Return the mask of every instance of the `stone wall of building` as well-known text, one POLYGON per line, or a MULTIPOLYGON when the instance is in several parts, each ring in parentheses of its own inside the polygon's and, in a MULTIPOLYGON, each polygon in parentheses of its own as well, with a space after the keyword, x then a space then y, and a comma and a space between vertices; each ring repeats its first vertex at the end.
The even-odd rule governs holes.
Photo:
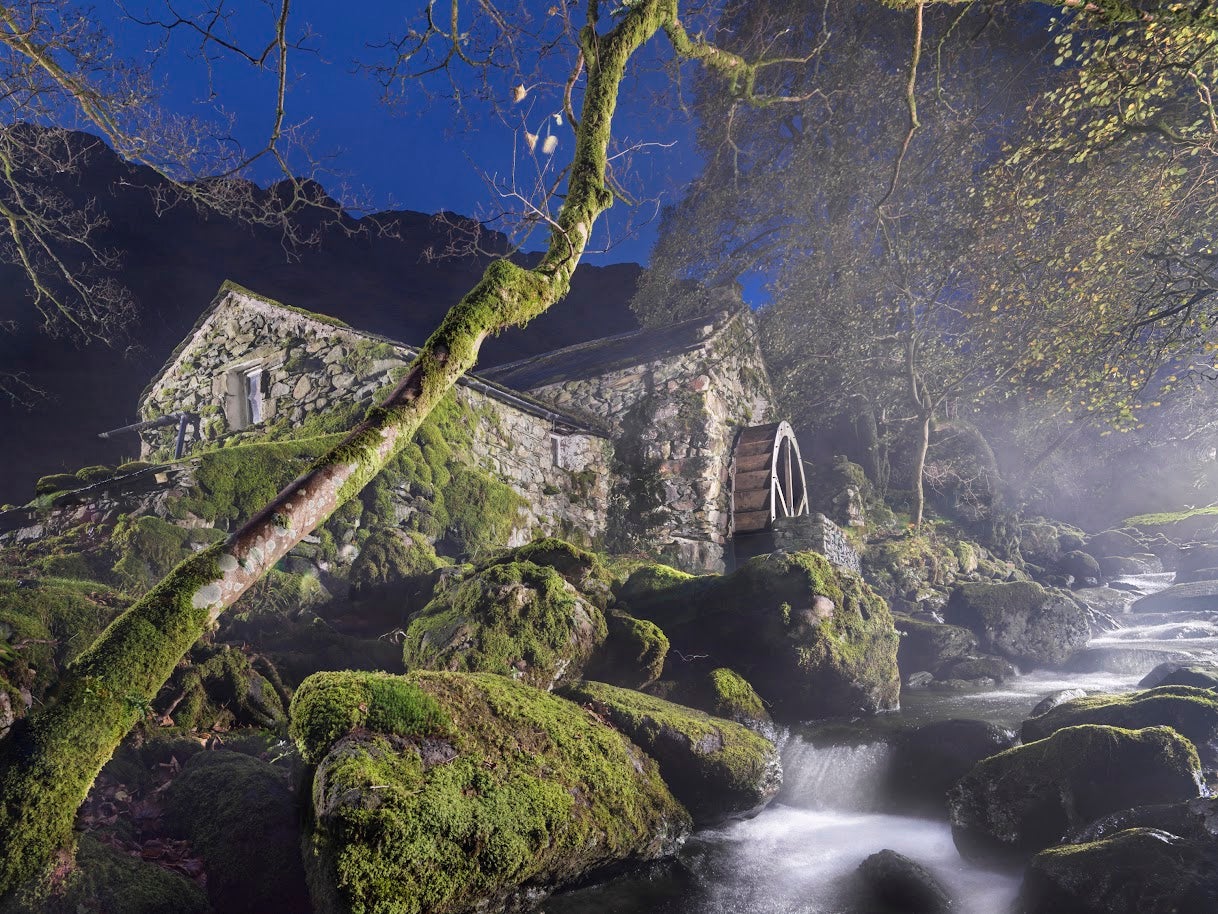
MULTIPOLYGON (((316 434, 340 430, 355 421, 414 355, 410 347, 353 329, 324 317, 292 309, 231 288, 140 399, 140 418, 146 420, 181 411, 200 415, 197 446, 215 447, 231 436, 255 438, 274 428, 283 433, 289 427, 316 434), (256 423, 248 403, 251 376, 260 395, 256 423)), ((608 438, 581 428, 524 396, 470 378, 455 391, 468 425, 471 461, 498 475, 520 495, 525 505, 509 546, 525 542, 536 534, 561 535, 591 544, 602 543, 606 535, 613 450, 608 438)), ((172 458, 176 426, 143 431, 142 459, 160 461, 172 458)))
POLYGON ((790 552, 811 550, 825 556, 831 564, 861 574, 861 562, 859 554, 850 543, 842 529, 822 514, 817 513, 798 517, 775 519, 773 527, 774 548, 790 552))
POLYGON ((534 388, 530 393, 566 412, 597 418, 609 424, 621 466, 615 504, 610 531, 616 546, 656 551, 682 569, 723 572, 730 531, 730 462, 736 436, 741 428, 766 422, 772 396, 751 313, 746 310, 708 319, 697 343, 685 351, 593 377, 534 388))

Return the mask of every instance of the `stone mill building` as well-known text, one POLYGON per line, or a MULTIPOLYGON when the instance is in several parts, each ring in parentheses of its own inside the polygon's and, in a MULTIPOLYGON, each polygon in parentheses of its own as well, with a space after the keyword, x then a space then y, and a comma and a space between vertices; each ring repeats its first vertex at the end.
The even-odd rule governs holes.
MULTIPOLYGON (((724 571, 740 557, 786 544, 832 553, 836 529, 809 519, 802 461, 790 427, 772 415, 770 383, 749 309, 736 310, 588 342, 466 376, 454 393, 464 425, 462 458, 516 490, 520 505, 506 546, 540 534, 557 535, 616 552, 649 551, 688 571, 724 571)), ((188 465, 192 453, 283 433, 304 435, 341 409, 353 423, 414 357, 412 346, 347 326, 334 319, 279 303, 227 282, 142 394, 138 405, 142 460, 168 467, 188 465)), ((397 508, 405 518, 414 508, 405 502, 397 508)), ((172 472, 153 474, 163 482, 172 472)))

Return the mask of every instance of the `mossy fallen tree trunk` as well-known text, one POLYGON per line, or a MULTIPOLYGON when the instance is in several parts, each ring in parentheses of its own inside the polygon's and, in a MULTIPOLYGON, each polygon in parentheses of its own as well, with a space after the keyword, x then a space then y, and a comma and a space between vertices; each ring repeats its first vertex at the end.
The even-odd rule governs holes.
POLYGON ((448 313, 424 346, 403 381, 345 439, 224 542, 186 560, 111 625, 62 678, 53 703, 25 720, 0 745, 0 898, 47 872, 57 852, 71 845, 73 819, 99 771, 147 708, 178 662, 213 621, 291 549, 378 474, 412 436, 456 380, 474 365, 481 343, 488 335, 529 322, 564 296, 597 219, 614 199, 606 180, 612 121, 622 80, 633 53, 662 29, 679 55, 695 59, 726 76, 750 101, 757 68, 777 61, 751 64, 690 37, 679 22, 677 0, 649 0, 627 5, 608 30, 598 31, 596 3, 589 4, 589 23, 579 34, 587 80, 565 200, 552 229, 549 248, 533 270, 502 260, 490 264, 480 282, 448 313))

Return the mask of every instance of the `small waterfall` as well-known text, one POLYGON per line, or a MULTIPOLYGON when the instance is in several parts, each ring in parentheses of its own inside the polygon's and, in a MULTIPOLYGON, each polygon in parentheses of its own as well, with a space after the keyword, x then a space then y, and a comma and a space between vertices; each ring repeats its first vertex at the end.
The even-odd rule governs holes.
POLYGON ((833 745, 819 746, 794 736, 783 750, 784 786, 777 800, 788 805, 806 809, 857 811, 874 811, 880 807, 883 787, 891 757, 891 747, 883 741, 853 745, 833 745))

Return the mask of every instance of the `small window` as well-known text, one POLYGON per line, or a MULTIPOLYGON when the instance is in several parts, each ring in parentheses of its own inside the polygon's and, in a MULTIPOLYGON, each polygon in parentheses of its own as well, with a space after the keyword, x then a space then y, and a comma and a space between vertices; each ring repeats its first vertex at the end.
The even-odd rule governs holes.
POLYGON ((266 391, 268 376, 261 365, 230 370, 223 375, 224 409, 229 429, 233 431, 241 430, 253 425, 261 423, 267 416, 266 391))
POLYGON ((564 456, 563 437, 557 434, 551 432, 551 447, 552 465, 560 469, 564 468, 564 456))
POLYGON ((260 367, 245 372, 245 390, 246 412, 249 424, 259 424, 263 418, 263 384, 264 372, 260 367))

